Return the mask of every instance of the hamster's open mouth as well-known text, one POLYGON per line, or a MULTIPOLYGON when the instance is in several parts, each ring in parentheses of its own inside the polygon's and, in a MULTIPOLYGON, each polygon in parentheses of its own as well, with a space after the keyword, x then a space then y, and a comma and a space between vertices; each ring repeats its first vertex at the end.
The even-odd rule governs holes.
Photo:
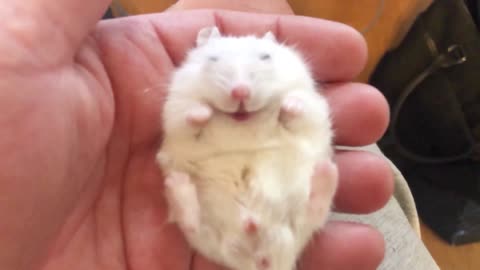
POLYGON ((231 117, 237 121, 245 121, 251 118, 251 117, 254 112, 249 112, 244 108, 244 104, 242 103, 241 102, 237 111, 229 114, 231 117))

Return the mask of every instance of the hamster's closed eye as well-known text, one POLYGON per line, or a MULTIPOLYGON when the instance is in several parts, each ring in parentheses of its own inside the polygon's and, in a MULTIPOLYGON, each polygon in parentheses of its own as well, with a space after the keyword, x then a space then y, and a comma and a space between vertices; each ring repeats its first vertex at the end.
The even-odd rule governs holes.
POLYGON ((260 59, 263 60, 267 60, 271 59, 271 55, 267 53, 264 53, 260 54, 260 59))
POLYGON ((212 62, 217 62, 218 61, 218 57, 216 56, 210 56, 209 55, 208 60, 212 62))

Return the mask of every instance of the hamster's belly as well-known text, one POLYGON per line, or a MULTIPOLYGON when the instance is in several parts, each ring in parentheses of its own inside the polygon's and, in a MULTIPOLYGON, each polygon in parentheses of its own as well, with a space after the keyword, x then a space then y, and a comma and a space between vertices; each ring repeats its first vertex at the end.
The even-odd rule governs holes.
MULTIPOLYGON (((279 234, 290 234, 292 238, 286 237, 278 245, 290 247, 288 253, 295 254, 300 251, 306 238, 310 236, 310 232, 305 220, 306 205, 308 201, 311 186, 310 181, 315 161, 310 154, 295 145, 285 145, 282 147, 253 151, 219 154, 193 162, 195 169, 188 172, 192 177, 197 189, 200 208, 201 221, 200 232, 189 239, 195 246, 206 254, 213 254, 220 249, 240 248, 248 253, 248 245, 245 233, 245 218, 252 216, 265 231, 260 233, 263 242, 258 246, 270 252, 273 248, 271 243, 282 240, 277 238, 279 234)), ((253 254, 238 254, 235 256, 247 258, 253 254)), ((224 258, 223 264, 236 259, 234 258, 224 258)), ((230 256, 232 252, 225 252, 225 256, 230 256)))
POLYGON ((203 156, 199 159, 187 161, 188 165, 184 167, 191 176, 198 187, 200 193, 205 193, 211 196, 215 195, 211 193, 219 193, 228 198, 232 197, 239 202, 246 203, 252 200, 252 196, 261 196, 265 201, 275 206, 283 203, 292 196, 308 196, 311 176, 313 172, 313 168, 317 160, 314 154, 295 144, 285 144, 280 146, 255 150, 250 150, 221 153, 217 152, 209 156, 203 156))
POLYGON ((218 217, 219 222, 223 220, 233 220, 233 217, 228 218, 224 215, 234 215, 235 209, 241 206, 250 209, 254 209, 261 215, 264 208, 268 210, 270 217, 282 217, 289 213, 294 212, 305 204, 309 196, 311 184, 311 178, 315 164, 322 155, 325 149, 318 149, 312 141, 308 141, 277 136, 271 140, 249 146, 244 149, 210 150, 205 149, 216 149, 207 145, 200 146, 195 153, 183 152, 175 157, 175 169, 188 173, 197 187, 200 203, 212 217, 218 217))

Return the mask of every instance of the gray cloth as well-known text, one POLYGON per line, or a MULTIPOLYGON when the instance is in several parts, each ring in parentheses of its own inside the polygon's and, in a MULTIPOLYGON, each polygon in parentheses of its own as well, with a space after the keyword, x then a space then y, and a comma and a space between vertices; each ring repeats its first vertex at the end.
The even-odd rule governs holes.
MULTIPOLYGON (((366 215, 355 215, 334 213, 331 218, 333 220, 352 221, 370 225, 378 229, 384 236, 386 244, 386 255, 378 270, 438 270, 440 269, 432 257, 423 243, 420 236, 419 221, 414 202, 406 181, 396 167, 390 161, 395 180, 395 190, 394 195, 390 200, 385 207, 374 213, 366 215)), ((370 151, 376 154, 383 156, 376 145, 372 145, 361 149, 370 151)))

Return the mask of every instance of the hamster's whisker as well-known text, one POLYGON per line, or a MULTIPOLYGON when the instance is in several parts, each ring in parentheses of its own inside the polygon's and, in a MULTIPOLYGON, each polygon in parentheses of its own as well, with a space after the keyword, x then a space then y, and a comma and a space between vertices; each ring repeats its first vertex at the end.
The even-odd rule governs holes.
POLYGON ((218 75, 217 80, 214 81, 217 83, 219 83, 218 87, 219 86, 223 88, 227 87, 228 85, 228 78, 226 76, 218 75))
POLYGON ((226 82, 216 81, 215 84, 215 86, 221 89, 227 89, 228 87, 228 83, 226 82))

